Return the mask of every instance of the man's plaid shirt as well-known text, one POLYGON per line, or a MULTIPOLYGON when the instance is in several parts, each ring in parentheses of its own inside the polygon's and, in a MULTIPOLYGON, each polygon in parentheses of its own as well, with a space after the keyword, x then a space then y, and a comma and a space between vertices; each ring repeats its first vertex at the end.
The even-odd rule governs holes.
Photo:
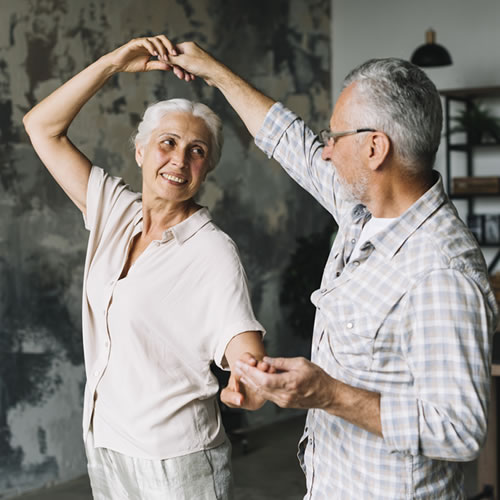
POLYGON ((312 346, 312 360, 332 376, 348 384, 381 394, 382 438, 321 410, 309 410, 299 455, 307 478, 307 499, 456 499, 465 497, 460 462, 475 459, 485 438, 490 384, 490 344, 498 307, 488 281, 484 260, 476 241, 460 219, 444 192, 440 176, 427 192, 385 230, 378 233, 361 247, 361 253, 353 262, 349 258, 364 224, 372 216, 363 205, 349 204, 336 197, 338 186, 333 165, 321 159, 322 144, 299 118, 277 102, 269 112, 255 142, 268 156, 276 159, 292 177, 330 212, 340 227, 325 268, 320 289, 313 293, 311 299, 317 309, 312 346))

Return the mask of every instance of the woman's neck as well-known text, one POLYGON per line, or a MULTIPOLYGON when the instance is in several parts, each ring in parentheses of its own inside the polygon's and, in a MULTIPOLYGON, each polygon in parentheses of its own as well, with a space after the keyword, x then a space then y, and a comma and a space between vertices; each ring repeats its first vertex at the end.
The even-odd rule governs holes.
POLYGON ((149 203, 143 199, 143 237, 151 236, 160 238, 163 232, 185 220, 201 208, 200 206, 191 199, 181 202, 168 202, 161 200, 151 203, 149 203))

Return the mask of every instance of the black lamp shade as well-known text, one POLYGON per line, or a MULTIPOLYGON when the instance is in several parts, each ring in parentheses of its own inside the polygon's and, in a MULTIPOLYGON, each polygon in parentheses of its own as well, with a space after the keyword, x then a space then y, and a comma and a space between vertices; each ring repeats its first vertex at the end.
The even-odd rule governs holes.
POLYGON ((426 35, 427 43, 417 48, 414 52, 411 58, 411 62, 416 65, 422 67, 434 67, 452 65, 452 60, 450 54, 444 47, 436 43, 435 42, 435 32, 432 30, 427 30, 426 35))

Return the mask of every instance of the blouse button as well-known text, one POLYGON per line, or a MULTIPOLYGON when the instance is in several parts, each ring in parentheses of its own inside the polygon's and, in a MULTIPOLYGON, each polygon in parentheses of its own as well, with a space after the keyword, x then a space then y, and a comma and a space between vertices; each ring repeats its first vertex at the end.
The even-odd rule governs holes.
POLYGON ((348 329, 352 329, 354 325, 353 322, 348 322, 346 326, 347 326, 348 329))

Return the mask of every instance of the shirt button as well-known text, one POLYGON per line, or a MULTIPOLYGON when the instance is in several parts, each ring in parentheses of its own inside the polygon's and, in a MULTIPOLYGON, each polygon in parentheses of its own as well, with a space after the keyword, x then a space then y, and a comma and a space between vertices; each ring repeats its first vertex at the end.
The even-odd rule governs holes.
POLYGON ((109 347, 109 342, 107 339, 104 343, 104 345, 106 348, 109 347))
POLYGON ((354 239, 351 239, 351 243, 354 244, 356 243, 356 239, 352 238, 354 239))
POLYGON ((354 325, 353 322, 348 322, 346 326, 348 329, 352 329, 354 325))
POLYGON ((99 371, 97 370, 95 371, 94 372, 94 376, 97 377, 99 376, 99 371))
POLYGON ((354 260, 353 265, 357 267, 358 265, 359 267, 360 263, 359 261, 355 261, 354 260))
POLYGON ((338 271, 336 273, 336 277, 339 277, 341 273, 338 271))

